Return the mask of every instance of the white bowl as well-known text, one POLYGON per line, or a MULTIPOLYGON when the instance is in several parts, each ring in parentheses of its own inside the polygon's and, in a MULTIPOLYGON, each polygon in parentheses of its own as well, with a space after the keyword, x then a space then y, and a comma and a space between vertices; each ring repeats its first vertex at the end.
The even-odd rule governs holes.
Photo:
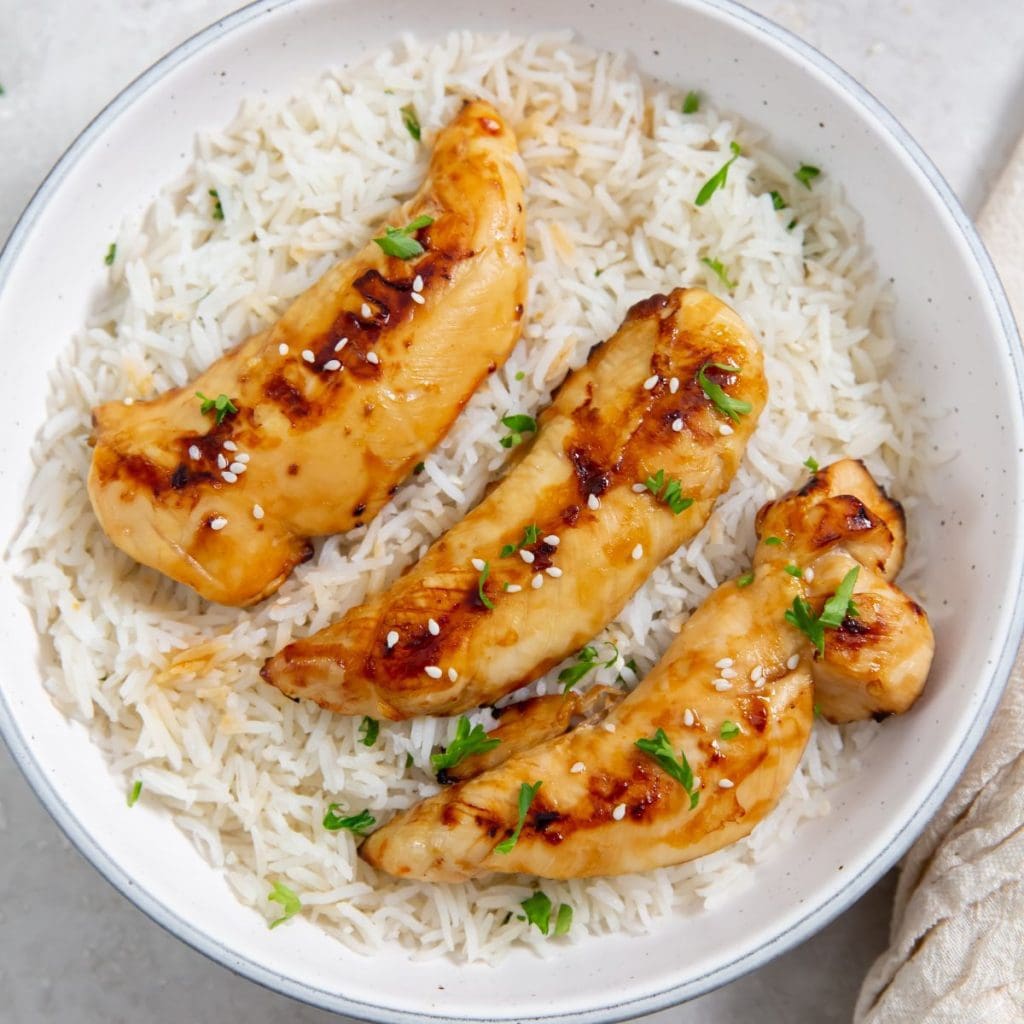
POLYGON ((318 72, 407 31, 433 36, 453 28, 531 30, 571 26, 592 46, 630 51, 646 72, 714 95, 716 103, 769 130, 775 150, 795 163, 813 159, 841 181, 859 212, 883 273, 895 279, 901 372, 923 390, 936 413, 935 442, 962 454, 934 471, 935 506, 918 511, 912 532, 931 557, 923 581, 939 642, 927 693, 909 716, 888 721, 871 750, 872 769, 834 793, 832 814, 804 822, 781 855, 757 866, 757 885, 715 910, 661 922, 649 936, 593 939, 567 946, 548 964, 520 951, 497 969, 411 961, 399 948, 366 960, 304 922, 271 933, 165 817, 140 805, 130 812, 88 736, 58 715, 39 683, 35 631, 8 571, 0 582, 0 639, 7 654, 0 703, 0 726, 22 770, 59 824, 104 875, 155 920, 204 953, 258 982, 321 1006, 381 1021, 474 1020, 608 1021, 653 1011, 718 986, 805 939, 861 895, 901 855, 949 791, 982 733, 1006 680, 1022 625, 1022 362, 1018 341, 1001 287, 968 219, 931 164, 888 113, 824 57, 756 15, 722 0, 652 0, 616 5, 556 0, 518 0, 515 9, 472 1, 357 3, 352 0, 263 0, 220 22, 180 47, 125 90, 76 141, 35 196, 0 259, 0 318, 5 364, 0 390, 5 429, 0 437, 0 538, 15 533, 32 468, 27 454, 42 423, 47 369, 85 317, 102 277, 97 254, 126 214, 146 207, 158 188, 187 163, 196 130, 225 124, 248 93, 289 90, 318 72))

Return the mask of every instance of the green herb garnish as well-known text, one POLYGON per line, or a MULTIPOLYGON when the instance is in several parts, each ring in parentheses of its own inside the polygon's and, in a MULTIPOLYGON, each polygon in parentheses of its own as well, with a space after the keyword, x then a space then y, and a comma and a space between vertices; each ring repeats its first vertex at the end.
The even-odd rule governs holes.
POLYGON ((214 410, 216 414, 216 424, 220 425, 228 414, 237 414, 239 410, 228 395, 221 393, 215 398, 210 398, 197 391, 194 395, 201 400, 201 413, 205 414, 214 410))
POLYGON ((223 221, 224 219, 224 213, 218 190, 209 188, 208 193, 215 201, 212 216, 214 220, 223 221))
POLYGON ((379 722, 375 719, 368 716, 364 716, 359 727, 360 742, 367 747, 372 747, 376 741, 379 733, 379 722))
POLYGON ((540 530, 536 524, 529 524, 524 528, 523 537, 517 544, 507 544, 502 547, 500 554, 502 558, 508 557, 514 554, 521 549, 537 542, 540 536, 540 530))
POLYGON ((537 781, 532 785, 525 783, 521 783, 518 801, 518 818, 516 827, 511 836, 496 845, 494 850, 503 854, 509 854, 517 843, 523 827, 529 808, 542 785, 542 781, 537 781))
POLYGON ((711 198, 715 192, 726 184, 729 168, 742 152, 741 148, 734 140, 730 145, 730 149, 733 154, 718 171, 707 180, 698 193, 694 203, 699 207, 705 205, 711 198))
POLYGON ((819 469, 819 463, 813 457, 809 457, 804 461, 803 465, 813 473, 816 473, 819 469))
POLYGON ((727 269, 720 260, 707 257, 702 257, 700 261, 711 269, 726 288, 731 291, 737 287, 737 282, 733 281, 729 278, 727 269))
POLYGON ((577 653, 577 663, 564 669, 558 674, 558 681, 563 684, 563 694, 568 692, 592 670, 599 666, 607 668, 612 667, 618 659, 619 655, 617 645, 607 640, 606 643, 613 648, 613 656, 603 663, 599 663, 597 649, 590 644, 577 653))
POLYGON ((470 726, 470 719, 461 715, 457 723, 455 735, 448 745, 430 758, 431 766, 435 773, 449 770, 457 765, 468 756, 486 753, 500 745, 500 739, 489 737, 481 724, 470 726))
POLYGON ((788 205, 778 191, 773 190, 769 193, 772 200, 773 209, 778 210, 786 209, 788 205))
POLYGON ((635 741, 636 747, 653 758, 663 770, 682 785, 690 797, 690 808, 695 809, 699 799, 699 791, 694 788, 693 773, 684 752, 680 749, 679 760, 675 758, 674 752, 664 730, 660 727, 652 738, 643 738, 635 741))
POLYGON ((822 655, 824 652, 824 628, 819 619, 815 617, 813 611, 807 601, 802 597, 797 596, 793 601, 791 609, 787 610, 784 617, 786 621, 805 634, 822 655))
POLYGON ((520 904, 525 913, 525 917, 519 918, 537 927, 543 935, 547 935, 549 931, 552 906, 550 898, 542 891, 536 891, 520 904))
POLYGON ((799 579, 803 577, 803 572, 799 567, 793 564, 790 564, 784 567, 785 572, 794 577, 799 579))
POLYGON ((724 720, 720 729, 720 737, 726 740, 731 740, 741 733, 740 727, 735 723, 730 720, 724 720))
POLYGON ((783 542, 779 537, 775 536, 770 536, 765 538, 763 542, 767 545, 772 546, 781 546, 783 542))
POLYGON ((682 496, 680 480, 670 480, 666 483, 665 469, 659 469, 657 473, 647 478, 643 483, 646 488, 658 499, 667 505, 675 515, 679 515, 693 504, 694 499, 682 496))
POLYGON ((809 191, 811 188, 811 181, 819 176, 821 172, 819 168, 811 165, 802 164, 800 168, 794 173, 794 178, 804 185, 809 191))
POLYGON ((515 375, 515 380, 520 381, 524 380, 526 375, 524 371, 518 371, 515 375))
POLYGON ((477 591, 479 600, 484 607, 489 610, 493 610, 495 606, 491 600, 487 596, 484 588, 490 573, 489 562, 484 561, 483 568, 479 571, 477 591))
POLYGON ((116 258, 117 247, 116 243, 110 243, 106 254, 104 258, 104 262, 107 267, 112 266, 116 258))
POLYGON ((133 807, 138 800, 141 794, 143 788, 143 784, 141 780, 134 781, 134 783, 126 799, 127 807, 133 807))
POLYGON ((425 250, 423 246, 414 236, 417 231, 434 223, 433 218, 426 215, 420 215, 403 228, 386 228, 385 235, 372 239, 386 255, 403 260, 409 260, 422 254, 425 250))
POLYGON ((424 471, 425 467, 425 462, 422 461, 417 463, 414 467, 413 471, 414 475, 419 475, 424 471))
POLYGON ((736 584, 738 588, 744 588, 749 586, 754 582, 755 574, 753 571, 749 571, 737 579, 736 584))
POLYGON ((411 753, 407 753, 405 761, 405 771, 411 769, 414 765, 414 759, 411 753))
POLYGON ((683 114, 691 114, 695 113, 699 110, 700 102, 700 94, 696 91, 689 91, 683 101, 682 110, 683 114))
POLYGON ((511 414, 501 418, 501 423, 511 432, 500 440, 501 447, 509 449, 522 443, 524 432, 537 432, 537 422, 531 417, 524 414, 511 414))
POLYGON ((832 597, 828 599, 820 616, 816 617, 807 601, 801 597, 795 597, 792 606, 785 614, 785 621, 797 628, 808 637, 817 649, 820 655, 824 655, 824 627, 834 628, 839 627, 847 615, 857 616, 857 610, 851 599, 859 570, 858 565, 847 573, 832 597))
POLYGON ((367 829, 371 828, 376 824, 376 820, 366 809, 353 816, 339 817, 335 811, 342 806, 337 803, 331 803, 323 819, 323 827, 329 831, 349 830, 357 835, 363 835, 367 829))
POLYGON ((297 914, 302 908, 301 901, 295 892, 281 882, 275 882, 267 900, 279 903, 283 910, 282 916, 271 922, 268 926, 272 929, 285 922, 297 914))
POLYGON ((718 410, 735 422, 739 421, 741 415, 749 414, 752 410, 752 406, 749 402, 732 398, 720 386, 709 379, 705 371, 709 366, 736 375, 740 374, 741 368, 729 364, 711 363, 705 363, 698 372, 697 381, 707 397, 718 410))
POLYGON ((571 927, 573 919, 573 907, 569 904, 564 903, 559 905, 557 913, 554 933, 555 937, 564 935, 568 933, 571 927))
POLYGON ((798 222, 797 218, 793 218, 787 226, 787 231, 792 231, 795 226, 796 226, 798 222))
POLYGON ((418 142, 421 140, 421 126, 415 108, 413 104, 408 104, 400 108, 404 126, 412 138, 418 142))
POLYGON ((820 706, 816 702, 813 706, 813 713, 814 717, 821 717, 821 711, 820 706))

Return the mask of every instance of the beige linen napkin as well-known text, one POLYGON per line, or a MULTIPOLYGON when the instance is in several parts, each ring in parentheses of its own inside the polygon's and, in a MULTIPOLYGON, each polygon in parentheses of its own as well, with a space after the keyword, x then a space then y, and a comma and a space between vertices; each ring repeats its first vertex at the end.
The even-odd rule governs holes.
MULTIPOLYGON (((897 887, 889 948, 873 965, 864 982, 854 1014, 855 1024, 1009 1024, 1024 1021, 1024 656, 1020 654, 994 721, 953 793, 905 858, 897 887)), ((1024 325, 1024 144, 1022 140, 980 215, 979 228, 1005 284, 1018 324, 1024 325)))

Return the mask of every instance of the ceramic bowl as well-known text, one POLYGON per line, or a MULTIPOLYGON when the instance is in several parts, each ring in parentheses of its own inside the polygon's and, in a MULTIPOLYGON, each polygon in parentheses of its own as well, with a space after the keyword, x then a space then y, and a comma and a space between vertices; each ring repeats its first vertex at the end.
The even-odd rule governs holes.
POLYGON ((922 583, 939 642, 927 693, 909 716, 888 721, 870 751, 870 768, 833 794, 831 815, 804 822, 779 855, 757 866, 755 884, 711 912, 669 918, 644 937, 616 936, 570 943, 547 963, 522 950, 496 968, 413 961, 399 948, 360 958, 304 921, 271 933, 253 911, 242 906, 167 817, 141 805, 131 811, 87 735, 57 714, 39 683, 36 632, 8 571, 0 581, 0 643, 5 650, 0 725, 18 763, 47 807, 86 857, 153 919, 211 957, 260 983, 323 1007, 379 1021, 610 1021, 654 1011, 721 985, 807 938, 857 898, 898 859, 947 794, 977 743, 1004 685, 1021 630, 1023 431, 1019 342, 999 282, 963 210, 922 152, 878 102, 813 49, 741 7, 716 0, 641 0, 628 4, 517 0, 515 8, 472 0, 381 0, 268 0, 243 9, 178 48, 125 90, 74 143, 31 202, 0 259, 0 335, 3 339, 0 539, 12 536, 22 515, 32 441, 42 424, 47 370, 80 324, 104 278, 95 253, 128 212, 146 207, 159 187, 186 165, 197 130, 225 124, 248 94, 292 90, 319 71, 407 32, 435 36, 455 28, 526 31, 570 27, 592 46, 630 52, 644 72, 713 94, 717 103, 769 131, 774 149, 795 165, 809 159, 842 181, 884 274, 895 281, 899 379, 913 380, 935 413, 934 442, 958 455, 932 471, 933 503, 920 508, 913 525, 916 541, 930 555, 922 583))

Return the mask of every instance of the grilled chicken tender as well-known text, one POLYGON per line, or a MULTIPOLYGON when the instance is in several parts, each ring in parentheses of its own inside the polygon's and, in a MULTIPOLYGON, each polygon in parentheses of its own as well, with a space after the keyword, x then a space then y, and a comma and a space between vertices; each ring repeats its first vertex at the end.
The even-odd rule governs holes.
POLYGON ((638 687, 600 721, 586 724, 506 760, 501 766, 453 786, 402 813, 367 839, 360 853, 372 865, 400 877, 449 882, 494 872, 527 873, 551 879, 609 875, 677 864, 708 854, 745 836, 775 806, 797 766, 812 726, 816 668, 836 654, 852 689, 866 686, 874 664, 890 665, 907 656, 901 686, 919 692, 930 661, 930 633, 916 628, 924 613, 908 612, 923 654, 908 652, 900 621, 861 633, 861 649, 873 655, 847 660, 842 635, 850 630, 851 616, 827 633, 825 660, 820 661, 807 635, 785 620, 796 599, 807 600, 819 614, 828 590, 818 573, 836 580, 833 562, 860 567, 853 599, 864 620, 885 571, 895 573, 901 557, 885 519, 895 510, 859 464, 843 462, 817 475, 805 489, 767 507, 759 516, 760 539, 753 577, 722 584, 695 612, 662 659, 638 687), (521 787, 539 784, 517 842, 507 854, 495 848, 515 833, 521 787), (656 740, 663 729, 666 752, 676 767, 636 747, 636 740, 656 740), (796 578, 785 570, 795 560, 813 571, 811 581, 796 578), (786 526, 782 545, 768 542, 775 529, 786 526), (854 494, 835 494, 833 487, 854 488, 854 494), (842 507, 857 514, 832 514, 842 507))
POLYGON ((488 103, 471 102, 439 133, 425 183, 415 197, 394 211, 385 226, 401 230, 422 216, 434 222, 409 233, 425 251, 407 260, 390 256, 372 241, 357 255, 336 265, 292 304, 276 324, 239 345, 188 385, 146 402, 106 404, 94 409, 94 452, 88 485, 93 507, 107 535, 128 554, 217 602, 245 606, 270 595, 312 550, 309 538, 348 530, 372 518, 419 459, 442 438, 481 380, 504 361, 518 338, 526 291, 524 200, 515 137, 488 103), (238 410, 202 413, 197 391, 213 399, 224 394, 238 410))
POLYGON ((656 295, 632 307, 619 331, 565 382, 552 405, 539 417, 539 434, 524 457, 478 507, 432 546, 423 559, 394 585, 317 634, 289 645, 267 662, 262 674, 291 697, 306 697, 333 711, 398 720, 421 714, 451 714, 489 702, 533 680, 589 640, 617 613, 656 566, 704 525, 718 496, 729 486, 764 403, 766 391, 761 354, 751 334, 736 313, 702 289, 677 289, 667 296, 656 295), (718 395, 720 403, 742 402, 734 422, 715 405, 706 389, 718 395), (661 473, 658 497, 643 482, 661 473))

